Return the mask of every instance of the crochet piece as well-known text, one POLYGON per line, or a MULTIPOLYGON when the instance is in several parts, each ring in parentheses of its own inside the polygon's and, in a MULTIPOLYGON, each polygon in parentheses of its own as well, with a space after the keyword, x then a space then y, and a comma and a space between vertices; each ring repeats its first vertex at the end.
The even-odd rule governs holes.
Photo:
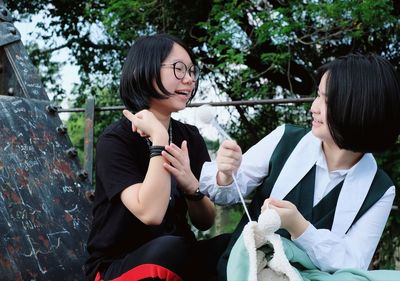
POLYGON ((280 235, 275 233, 280 227, 281 222, 278 213, 273 209, 268 208, 259 215, 258 222, 249 222, 244 228, 241 237, 236 243, 231 253, 228 263, 228 281, 255 281, 259 280, 266 281, 301 281, 302 279, 296 269, 291 266, 285 254, 280 235), (234 273, 239 270, 242 275, 234 273))

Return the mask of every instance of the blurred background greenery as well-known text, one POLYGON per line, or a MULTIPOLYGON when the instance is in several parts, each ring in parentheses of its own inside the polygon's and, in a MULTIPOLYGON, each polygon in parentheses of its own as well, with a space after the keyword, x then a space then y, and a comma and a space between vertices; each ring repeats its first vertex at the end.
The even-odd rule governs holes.
MULTIPOLYGON (((39 13, 44 19, 37 22, 30 41, 25 43, 32 60, 39 70, 47 90, 59 104, 69 98, 71 107, 82 107, 88 95, 95 96, 97 107, 120 105, 118 86, 121 66, 128 49, 138 36, 160 32, 166 32, 182 38, 198 56, 202 72, 200 91, 195 101, 206 101, 211 87, 222 100, 230 101, 313 96, 315 89, 314 73, 319 66, 333 58, 352 52, 372 52, 386 57, 399 71, 400 65, 400 1, 392 0, 281 0, 271 1, 249 0, 234 0, 228 1, 214 0, 136 0, 5 0, 5 5, 13 14, 16 21, 28 22, 39 13), (80 81, 75 84, 71 93, 66 93, 62 86, 61 67, 66 63, 52 60, 53 53, 66 48, 69 53, 69 60, 79 68, 80 81), (46 46, 39 48, 38 42, 44 42, 46 46)), ((235 138, 245 151, 279 124, 292 123, 308 126, 309 104, 298 105, 280 105, 232 106, 227 108, 230 118, 223 127, 235 138)), ((395 268, 399 243, 400 218, 397 211, 393 211, 374 260, 373 268, 395 268)), ((400 187, 400 143, 389 152, 377 156, 378 162, 400 187)), ((67 122, 70 136, 75 146, 83 151, 83 113, 71 114, 67 122)), ((223 213, 228 215, 211 232, 198 234, 199 238, 222 232, 232 231, 242 212, 240 208, 234 207, 223 213)), ((96 112, 95 139, 107 124, 120 117, 120 112, 103 112, 96 112)), ((218 147, 218 143, 210 139, 207 143, 211 151, 218 147)), ((400 205, 398 196, 394 205, 400 205)))

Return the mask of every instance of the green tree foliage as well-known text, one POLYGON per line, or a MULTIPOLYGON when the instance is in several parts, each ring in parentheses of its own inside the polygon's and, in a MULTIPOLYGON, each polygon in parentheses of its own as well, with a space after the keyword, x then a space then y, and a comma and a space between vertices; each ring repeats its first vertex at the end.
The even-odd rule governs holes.
MULTIPOLYGON (((385 267, 389 268, 394 266, 396 260, 398 261, 398 255, 396 259, 394 254, 397 247, 397 253, 400 242, 400 222, 399 209, 392 211, 392 212, 388 222, 382 238, 380 242, 379 253, 377 261, 378 265, 377 267, 385 267)), ((387 172, 391 177, 394 182, 396 187, 397 194, 399 193, 400 179, 400 141, 398 140, 397 144, 390 150, 386 151, 386 152, 376 156, 377 160, 379 166, 387 172)), ((398 208, 400 205, 399 196, 397 195, 394 203, 398 208)))
MULTIPOLYGON (((177 0, 88 0, 84 1, 72 0, 9 0, 4 3, 15 15, 17 19, 26 19, 41 11, 48 19, 37 24, 38 38, 49 42, 48 47, 35 52, 35 62, 49 65, 49 53, 67 46, 80 69, 81 83, 75 90, 76 106, 82 106, 86 96, 90 94, 96 97, 97 105, 120 105, 118 97, 118 83, 121 66, 129 46, 138 36, 158 32, 167 32, 182 38, 194 51, 201 60, 202 84, 206 81, 218 90, 221 99, 234 100, 254 100, 281 97, 298 97, 312 95, 315 89, 314 72, 319 66, 333 58, 352 52, 371 52, 386 56, 398 69, 400 65, 400 1, 392 0, 239 0, 195 0, 191 1, 177 0), (54 37, 63 38, 61 43, 54 41, 54 37)), ((275 105, 247 107, 241 106, 229 107, 232 117, 226 127, 245 150, 282 122, 308 123, 307 113, 309 106, 289 106, 275 105)), ((400 187, 400 164, 399 145, 394 150, 379 156, 379 161, 400 187)), ((380 257, 382 263, 393 265, 393 256, 389 246, 392 242, 387 234, 382 246, 383 252, 380 257)), ((117 114, 99 112, 96 120, 98 132, 117 114)), ((387 232, 398 234, 400 220, 392 215, 387 232)), ((77 127, 80 121, 76 118, 72 121, 77 127)), ((48 78, 56 73, 42 73, 48 78)), ((201 91, 199 98, 205 97, 207 93, 201 91)))

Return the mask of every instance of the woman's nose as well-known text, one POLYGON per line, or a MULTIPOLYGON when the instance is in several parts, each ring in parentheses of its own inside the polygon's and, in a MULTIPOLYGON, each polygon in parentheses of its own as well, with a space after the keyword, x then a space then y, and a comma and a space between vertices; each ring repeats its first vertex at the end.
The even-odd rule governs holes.
POLYGON ((312 103, 310 110, 311 113, 315 114, 319 113, 318 104, 317 98, 316 97, 312 103))

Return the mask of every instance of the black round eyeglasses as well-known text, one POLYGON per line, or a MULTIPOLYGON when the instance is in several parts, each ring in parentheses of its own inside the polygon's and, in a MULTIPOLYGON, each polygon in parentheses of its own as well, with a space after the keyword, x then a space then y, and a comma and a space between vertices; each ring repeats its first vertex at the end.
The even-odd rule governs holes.
POLYGON ((189 73, 189 76, 196 82, 199 77, 200 73, 200 69, 197 65, 193 65, 189 67, 184 63, 180 61, 176 62, 171 64, 161 64, 161 66, 166 67, 170 66, 169 67, 173 68, 174 74, 177 79, 181 80, 185 77, 186 73, 189 73))

